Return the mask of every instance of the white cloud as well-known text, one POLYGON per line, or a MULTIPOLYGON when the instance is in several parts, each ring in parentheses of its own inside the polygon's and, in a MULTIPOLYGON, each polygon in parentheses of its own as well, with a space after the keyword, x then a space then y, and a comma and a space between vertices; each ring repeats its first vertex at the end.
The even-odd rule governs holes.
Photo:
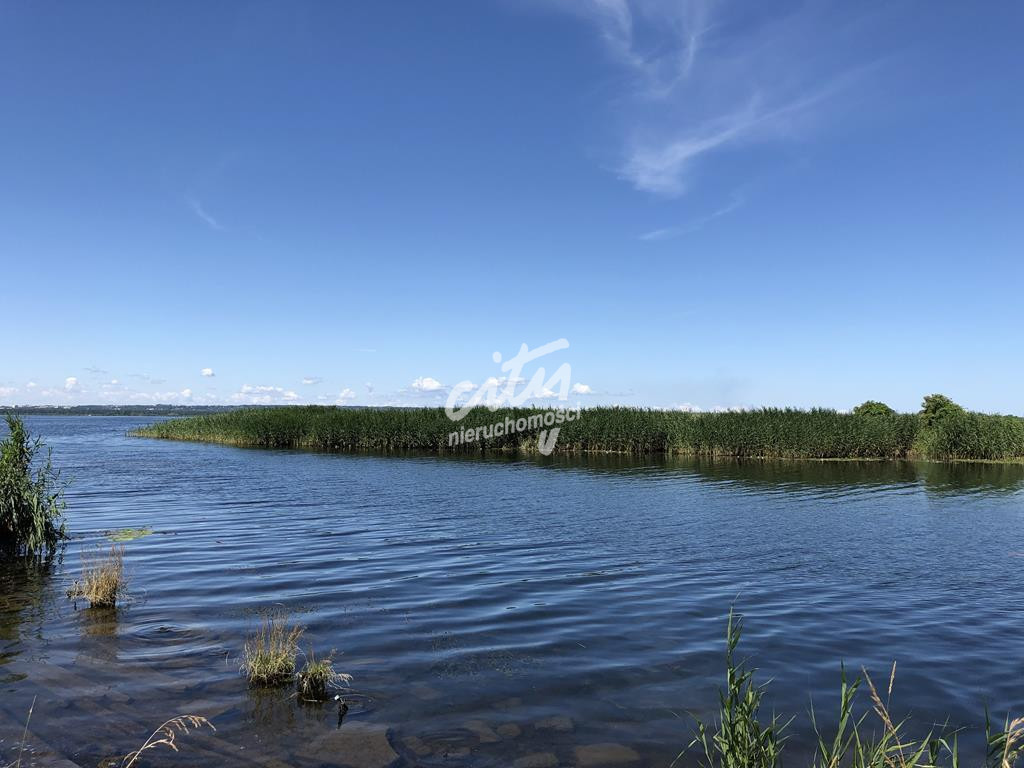
POLYGON ((78 379, 74 376, 65 378, 64 389, 67 392, 72 393, 80 391, 79 386, 78 379))
POLYGON ((180 393, 181 396, 186 399, 190 399, 192 396, 192 390, 188 388, 184 388, 180 393))
POLYGON ((303 385, 314 385, 318 384, 322 382, 322 377, 311 376, 309 377, 305 377, 301 380, 303 385))
MULTIPOLYGON (((621 177, 640 190, 671 198, 682 194, 691 183, 697 161, 742 143, 787 141, 806 130, 812 111, 819 112, 820 103, 863 71, 864 51, 872 39, 871 25, 859 23, 865 14, 854 5, 797 4, 794 11, 766 5, 767 12, 750 14, 744 5, 706 0, 548 0, 553 6, 580 16, 596 28, 606 48, 627 76, 625 82, 614 83, 611 97, 622 126, 622 161, 615 163, 621 177)), ((656 229, 648 240, 664 237, 656 229)))
POLYGON ((17 388, 11 387, 0 387, 0 397, 8 397, 17 393, 18 392, 17 388))
POLYGON ((215 374, 212 368, 207 367, 202 369, 201 370, 201 376, 206 377, 214 377, 215 374))
POLYGON ((706 215, 699 217, 681 225, 653 230, 640 235, 638 239, 646 241, 660 241, 670 239, 699 230, 705 225, 717 218, 724 216, 739 208, 743 203, 743 198, 735 196, 728 204, 717 209, 706 215))
POLYGON ((688 402, 678 404, 674 404, 670 410, 685 412, 701 412, 703 408, 688 402))
POLYGON ((26 389, 34 389, 38 387, 37 383, 33 381, 29 381, 26 385, 26 389))
POLYGON ((232 394, 229 399, 234 402, 253 404, 289 403, 300 399, 296 392, 277 386, 244 384, 238 392, 232 394))
POLYGON ((226 228, 204 209, 200 201, 194 198, 189 197, 185 199, 189 206, 198 217, 211 228, 218 231, 222 231, 226 228))
POLYGON ((427 377, 420 377, 414 380, 411 385, 414 390, 421 392, 432 392, 440 390, 444 387, 441 382, 429 376, 427 377))
POLYGON ((572 394, 581 395, 588 395, 593 394, 593 389, 589 385, 577 382, 572 386, 571 390, 570 390, 572 394))
POLYGON ((350 388, 346 388, 338 393, 336 403, 340 405, 350 401, 356 398, 356 393, 350 388))

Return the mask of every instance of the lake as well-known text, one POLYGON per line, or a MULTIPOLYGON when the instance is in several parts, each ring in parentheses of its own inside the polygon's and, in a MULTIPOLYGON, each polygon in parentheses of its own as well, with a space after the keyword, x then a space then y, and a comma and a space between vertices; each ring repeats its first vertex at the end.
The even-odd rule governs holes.
POLYGON ((767 706, 795 716, 788 763, 797 765, 811 747, 807 714, 812 696, 821 722, 832 722, 842 661, 852 673, 866 666, 881 685, 897 661, 893 711, 928 726, 935 721, 973 727, 961 739, 976 756, 986 703, 997 720, 1024 709, 1024 467, 1017 465, 677 460, 608 457, 490 458, 393 457, 257 450, 130 438, 124 433, 151 420, 125 417, 30 417, 26 423, 52 446, 55 463, 71 478, 67 513, 72 541, 47 570, 0 562, 0 764, 11 758, 34 699, 26 765, 94 766, 137 747, 158 724, 179 712, 209 716, 217 733, 184 737, 180 752, 149 752, 146 765, 379 766, 396 757, 400 766, 668 765, 692 737, 693 716, 713 717, 724 673, 725 629, 730 604, 746 616, 741 650, 770 683, 767 706), (289 691, 250 691, 238 670, 244 638, 274 606, 284 606, 307 628, 303 645, 337 652, 336 667, 354 676, 352 705, 340 725, 337 705, 301 706, 289 691), (107 530, 145 527, 154 533, 126 544, 131 602, 113 612, 76 607, 64 595, 78 573, 80 548, 106 542, 107 530))

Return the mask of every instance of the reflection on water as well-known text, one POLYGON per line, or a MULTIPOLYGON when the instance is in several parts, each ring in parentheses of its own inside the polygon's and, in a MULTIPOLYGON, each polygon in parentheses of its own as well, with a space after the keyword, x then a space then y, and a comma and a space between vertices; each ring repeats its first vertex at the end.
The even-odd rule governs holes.
POLYGON ((25 674, 11 669, 10 665, 20 654, 33 654, 33 649, 45 644, 43 629, 47 606, 53 603, 51 577, 60 558, 59 553, 41 557, 20 557, 0 563, 0 686, 24 678, 25 674))
MULTIPOLYGON (((897 658, 896 714, 912 711, 923 722, 980 723, 986 702, 995 713, 1024 710, 1022 648, 1024 468, 1019 465, 745 461, 585 456, 528 459, 413 456, 398 458, 252 450, 124 438, 139 419, 38 416, 29 424, 54 446, 56 462, 76 479, 68 495, 72 540, 62 562, 31 570, 18 563, 0 565, 0 765, 19 736, 33 696, 38 698, 29 739, 37 765, 54 754, 89 767, 138 747, 156 724, 187 711, 212 718, 218 732, 189 737, 182 754, 160 753, 158 765, 427 765, 507 766, 528 755, 535 764, 667 765, 690 737, 692 714, 708 718, 721 680, 725 616, 732 601, 748 616, 744 649, 773 681, 768 705, 800 717, 789 751, 806 751, 808 692, 815 692, 819 713, 835 696, 840 662, 884 671, 897 658), (309 627, 303 642, 339 651, 336 667, 354 676, 355 695, 339 728, 337 705, 303 706, 287 691, 251 691, 238 672, 242 644, 264 610, 281 605, 309 627), (126 544, 133 600, 113 612, 76 608, 63 595, 78 573, 80 548, 102 542, 107 530, 146 527, 154 533, 126 544)), ((963 736, 969 746, 979 743, 976 729, 963 736)))
POLYGON ((1007 464, 974 462, 939 463, 853 460, 809 461, 652 456, 645 459, 613 454, 595 454, 569 457, 557 456, 537 461, 548 466, 570 470, 589 469, 593 471, 635 476, 676 477, 694 475, 712 482, 732 483, 765 492, 786 492, 796 489, 825 492, 837 490, 843 493, 874 487, 886 493, 899 488, 912 488, 934 493, 951 493, 957 495, 974 492, 989 494, 1014 494, 1024 488, 1024 463, 1007 464))

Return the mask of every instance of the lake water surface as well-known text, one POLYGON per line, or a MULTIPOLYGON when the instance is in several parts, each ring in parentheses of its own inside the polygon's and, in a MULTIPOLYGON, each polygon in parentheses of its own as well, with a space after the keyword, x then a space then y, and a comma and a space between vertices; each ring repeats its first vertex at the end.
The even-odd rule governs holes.
MULTIPOLYGON (((809 749, 807 714, 812 693, 821 720, 829 723, 837 695, 840 661, 884 680, 896 660, 895 711, 925 724, 981 725, 986 703, 1000 721, 1008 710, 1024 714, 1024 466, 831 462, 749 462, 611 458, 489 459, 340 455, 243 449, 125 437, 146 418, 32 417, 28 426, 53 446, 54 460, 74 481, 67 494, 71 542, 48 570, 0 563, 0 765, 10 758, 34 699, 27 764, 95 765, 137 747, 163 719, 185 711, 211 717, 218 732, 183 740, 181 753, 151 752, 146 765, 380 766, 393 748, 401 765, 507 766, 532 753, 536 764, 667 766, 692 736, 692 715, 712 716, 722 679, 725 625, 730 603, 747 617, 742 649, 769 680, 768 706, 796 717, 790 765, 809 749), (338 649, 337 668, 352 674, 357 697, 339 729, 337 706, 303 707, 286 691, 251 692, 238 672, 240 649, 263 611, 283 605, 308 627, 305 638, 320 652, 338 649), (80 548, 105 542, 105 531, 150 526, 153 534, 126 544, 132 602, 113 613, 76 608, 64 595, 79 570, 80 548)), ((963 738, 977 748, 976 728, 963 738)))

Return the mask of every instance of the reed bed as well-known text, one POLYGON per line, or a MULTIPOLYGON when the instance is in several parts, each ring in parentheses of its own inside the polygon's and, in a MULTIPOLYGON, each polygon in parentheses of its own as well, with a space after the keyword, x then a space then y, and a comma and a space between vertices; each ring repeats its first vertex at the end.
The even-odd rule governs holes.
MULTIPOLYGON (((597 452, 803 459, 853 459, 1014 460, 1024 458, 1024 418, 981 414, 958 409, 945 411, 935 418, 870 409, 851 414, 822 408, 809 410, 770 408, 724 413, 694 413, 635 408, 600 407, 583 410, 579 418, 562 423, 555 450, 561 453, 597 452)), ((137 436, 231 444, 244 447, 293 448, 338 451, 469 453, 492 452, 536 452, 539 429, 498 436, 485 436, 473 442, 450 446, 449 433, 523 419, 546 411, 532 408, 473 409, 461 422, 451 422, 442 408, 341 408, 317 406, 292 406, 272 408, 251 408, 165 421, 137 430, 137 436)))

